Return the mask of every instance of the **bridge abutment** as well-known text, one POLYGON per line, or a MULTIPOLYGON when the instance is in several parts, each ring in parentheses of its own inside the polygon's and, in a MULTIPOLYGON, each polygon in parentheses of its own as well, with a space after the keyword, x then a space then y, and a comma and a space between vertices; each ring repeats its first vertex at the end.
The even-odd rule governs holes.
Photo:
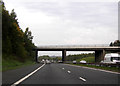
POLYGON ((95 62, 101 62, 99 61, 104 60, 105 52, 104 48, 103 50, 96 50, 95 53, 95 62))
POLYGON ((62 53, 62 62, 64 63, 66 60, 66 50, 63 50, 62 53))

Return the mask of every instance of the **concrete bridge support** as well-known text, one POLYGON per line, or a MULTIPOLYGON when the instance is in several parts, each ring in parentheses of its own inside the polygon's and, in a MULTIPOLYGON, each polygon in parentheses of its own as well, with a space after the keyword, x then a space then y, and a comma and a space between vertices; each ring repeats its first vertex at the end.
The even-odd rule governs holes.
POLYGON ((62 53, 62 62, 64 63, 66 60, 66 50, 63 50, 62 53))
POLYGON ((35 50, 35 62, 38 62, 38 50, 35 50))
POLYGON ((101 62, 99 61, 104 60, 105 52, 104 48, 103 50, 96 50, 95 53, 95 62, 101 62))

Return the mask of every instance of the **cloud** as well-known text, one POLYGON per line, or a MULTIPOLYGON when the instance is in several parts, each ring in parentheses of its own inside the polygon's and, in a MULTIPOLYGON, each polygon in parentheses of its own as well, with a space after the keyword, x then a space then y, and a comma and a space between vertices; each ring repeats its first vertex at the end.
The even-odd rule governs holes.
POLYGON ((54 0, 50 1, 37 1, 31 0, 28 2, 29 1, 17 0, 19 1, 10 0, 12 1, 6 0, 6 4, 7 8, 15 8, 19 21, 20 26, 25 30, 26 27, 29 27, 32 32, 34 37, 33 42, 37 45, 47 45, 64 44, 62 45, 69 44, 76 44, 74 45, 83 44, 108 44, 112 41, 116 40, 118 37, 118 29, 117 18, 118 20, 117 13, 118 9, 117 8, 117 3, 115 2, 80 2, 76 0, 74 2, 73 0, 67 1, 69 0, 63 1, 58 1, 54 0))

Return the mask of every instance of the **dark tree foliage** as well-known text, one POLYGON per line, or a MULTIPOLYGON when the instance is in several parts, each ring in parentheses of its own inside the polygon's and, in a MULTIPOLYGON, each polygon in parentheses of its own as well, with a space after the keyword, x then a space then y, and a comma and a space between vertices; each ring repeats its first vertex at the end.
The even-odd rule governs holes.
POLYGON ((113 42, 111 42, 109 46, 120 46, 120 40, 116 40, 113 42))
POLYGON ((113 45, 112 41, 109 46, 113 46, 113 45))
MULTIPOLYGON (((12 55, 16 56, 16 59, 20 61, 25 61, 27 59, 32 59, 34 56, 34 52, 33 54, 32 48, 36 47, 35 46, 32 42, 33 37, 31 31, 30 32, 28 28, 27 27, 25 32, 21 31, 23 30, 19 27, 19 25, 16 13, 15 14, 14 8, 11 12, 11 13, 8 12, 5 7, 3 1, 2 4, 3 2, 2 11, 2 50, 3 54, 12 55)), ((5 59, 4 56, 3 58, 5 59)))
POLYGON ((52 60, 52 58, 47 55, 43 55, 45 56, 39 56, 39 60, 43 60, 41 59, 48 60, 52 60))

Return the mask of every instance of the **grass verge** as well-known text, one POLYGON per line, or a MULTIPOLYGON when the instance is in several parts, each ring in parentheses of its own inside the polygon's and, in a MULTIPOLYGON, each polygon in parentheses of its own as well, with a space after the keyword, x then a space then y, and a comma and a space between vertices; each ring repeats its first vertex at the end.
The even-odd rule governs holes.
POLYGON ((70 63, 71 65, 75 65, 80 66, 89 67, 98 69, 107 70, 115 72, 119 72, 120 74, 120 67, 108 67, 100 66, 92 65, 80 64, 74 64, 70 63))
POLYGON ((34 62, 29 60, 24 62, 16 61, 18 60, 8 59, 2 59, 2 71, 5 71, 15 69, 26 66, 31 65, 36 63, 34 62))

